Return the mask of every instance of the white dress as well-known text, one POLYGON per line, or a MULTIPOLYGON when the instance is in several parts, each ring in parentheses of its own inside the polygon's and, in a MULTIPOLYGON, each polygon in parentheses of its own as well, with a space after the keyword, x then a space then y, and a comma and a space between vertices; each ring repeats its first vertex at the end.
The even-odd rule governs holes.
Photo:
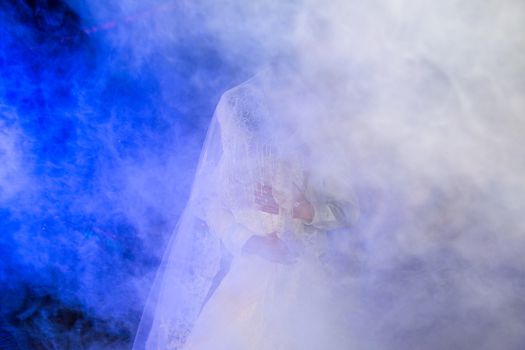
POLYGON ((222 241, 234 256, 229 271, 202 310, 184 347, 185 350, 293 350, 346 349, 352 346, 348 331, 344 326, 344 312, 337 307, 338 300, 333 294, 330 277, 323 268, 320 258, 324 252, 326 241, 326 231, 347 225, 355 218, 355 207, 347 201, 337 201, 318 194, 323 192, 323 182, 314 183, 307 178, 301 157, 282 157, 258 134, 262 128, 259 124, 255 133, 243 116, 247 98, 253 107, 253 99, 263 99, 251 85, 245 85, 232 90, 224 95, 218 108, 218 122, 221 128, 222 158, 218 165, 220 186, 219 200, 207 207, 206 214, 208 223, 214 232, 218 232, 222 241), (282 264, 266 260, 256 255, 242 254, 242 245, 253 235, 264 235, 274 232, 298 252, 297 261, 292 264, 282 264), (265 213, 256 209, 253 202, 254 184, 258 181, 270 184, 279 195, 274 196, 281 207, 281 213, 277 215, 265 213), (315 216, 310 224, 291 217, 291 190, 294 186, 302 190, 315 209, 315 216))
POLYGON ((133 346, 133 350, 289 350, 350 349, 352 345, 344 309, 340 307, 340 297, 333 296, 338 280, 326 272, 323 263, 328 231, 348 226, 356 217, 356 205, 349 196, 310 175, 303 146, 294 139, 293 130, 279 118, 279 106, 269 101, 258 79, 253 79, 223 94, 215 112, 201 156, 190 199, 171 240, 151 291, 133 346), (242 247, 251 236, 276 233, 297 257, 294 264, 279 264, 254 255, 242 254, 242 247), (272 187, 274 198, 281 208, 278 216, 259 211, 255 204, 255 188, 262 183, 272 187), (308 223, 292 218, 293 191, 301 191, 316 210, 313 221, 308 223), (225 276, 216 287, 217 276, 221 275, 222 257, 226 249, 233 258, 225 276))

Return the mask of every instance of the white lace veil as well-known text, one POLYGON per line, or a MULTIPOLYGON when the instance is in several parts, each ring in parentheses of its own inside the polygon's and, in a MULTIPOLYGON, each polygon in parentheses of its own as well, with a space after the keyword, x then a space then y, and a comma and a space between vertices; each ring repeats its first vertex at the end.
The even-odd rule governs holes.
POLYGON ((134 342, 133 349, 180 349, 185 340, 208 295, 212 292, 214 280, 220 278, 219 272, 222 268, 228 268, 225 264, 227 257, 218 237, 209 231, 203 206, 208 197, 213 195, 213 170, 221 157, 220 134, 216 116, 214 116, 210 125, 198 165, 194 182, 189 201, 171 237, 146 303, 142 317, 134 342))
MULTIPOLYGON (((228 236, 223 232, 215 232, 221 228, 213 223, 214 215, 220 216, 222 212, 216 208, 221 206, 233 211, 250 207, 254 194, 253 186, 270 175, 264 173, 264 169, 272 169, 275 153, 270 139, 278 133, 274 128, 269 126, 269 114, 263 101, 262 90, 254 87, 253 79, 225 93, 219 103, 211 122, 198 165, 189 201, 171 238, 146 305, 132 349, 181 349, 194 323, 206 301, 211 295, 228 269, 233 249, 219 237, 228 236)), ((262 222, 265 220, 252 220, 252 222, 262 222)))

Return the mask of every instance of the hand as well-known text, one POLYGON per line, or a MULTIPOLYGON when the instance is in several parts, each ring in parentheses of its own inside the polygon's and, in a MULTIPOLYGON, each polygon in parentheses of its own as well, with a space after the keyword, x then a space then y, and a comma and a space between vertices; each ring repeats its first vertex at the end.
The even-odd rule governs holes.
POLYGON ((253 235, 255 236, 250 237, 243 247, 243 252, 247 254, 252 254, 257 255, 267 260, 278 263, 285 264, 292 264, 296 262, 296 257, 291 252, 286 245, 275 233, 263 236, 253 235))
POLYGON ((312 222, 315 214, 315 210, 313 206, 306 198, 303 191, 295 185, 294 204, 292 214, 293 218, 300 219, 308 223, 312 222))
POLYGON ((273 195, 273 190, 271 186, 265 184, 257 183, 255 191, 255 202, 258 210, 271 214, 275 214, 275 215, 279 214, 279 206, 275 199, 273 195))

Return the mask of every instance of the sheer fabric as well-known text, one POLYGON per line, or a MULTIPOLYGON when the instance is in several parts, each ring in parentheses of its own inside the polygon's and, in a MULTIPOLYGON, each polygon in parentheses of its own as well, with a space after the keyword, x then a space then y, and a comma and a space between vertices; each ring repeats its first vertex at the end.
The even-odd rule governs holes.
POLYGON ((169 244, 149 299, 135 340, 134 349, 174 349, 221 350, 270 349, 305 350, 332 343, 331 349, 338 349, 335 343, 348 345, 339 315, 332 295, 329 280, 320 262, 326 242, 326 230, 348 227, 357 216, 356 204, 347 196, 338 200, 324 193, 322 181, 309 178, 306 165, 307 155, 304 145, 299 142, 281 142, 293 138, 293 128, 283 120, 265 92, 260 75, 225 93, 218 104, 207 135, 188 204, 169 244), (244 256, 241 248, 252 235, 262 236, 275 232, 298 258, 298 262, 290 266, 273 263, 256 256, 244 256), (304 193, 315 207, 315 215, 312 222, 306 223, 292 217, 294 190, 304 193), (271 214, 257 209, 255 194, 261 184, 270 185, 280 209, 278 214, 271 214), (306 331, 313 336, 308 341, 297 336, 306 331))

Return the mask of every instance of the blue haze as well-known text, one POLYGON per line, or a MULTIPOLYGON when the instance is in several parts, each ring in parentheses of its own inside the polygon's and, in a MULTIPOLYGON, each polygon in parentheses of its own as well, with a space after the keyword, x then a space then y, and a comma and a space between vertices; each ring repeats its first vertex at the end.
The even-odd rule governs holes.
POLYGON ((339 237, 333 261, 352 295, 336 305, 347 312, 360 349, 524 349, 525 236, 521 217, 525 207, 524 118, 524 39, 525 7, 522 0, 461 1, 351 0, 317 1, 161 0, 7 0, 0 3, 0 349, 128 349, 156 268, 186 199, 209 119, 222 92, 248 78, 272 54, 297 54, 289 63, 299 70, 327 109, 303 97, 285 101, 297 128, 313 151, 311 168, 335 182, 350 180, 359 200, 361 215, 351 235, 339 237))
POLYGON ((69 4, 61 1, 13 1, 0 4, 0 319, 0 346, 37 349, 126 348, 138 322, 143 301, 163 248, 185 201, 207 124, 221 92, 248 75, 249 67, 237 67, 217 50, 213 37, 197 28, 189 15, 172 7, 156 12, 144 7, 138 19, 126 20, 108 4, 104 11, 92 13, 86 3, 69 4), (176 23, 173 40, 156 41, 146 36, 148 48, 138 54, 132 38, 152 25, 161 16, 176 23), (106 14, 105 21, 116 21, 116 26, 105 26, 100 14, 106 14), (85 28, 97 28, 90 33, 85 28))

